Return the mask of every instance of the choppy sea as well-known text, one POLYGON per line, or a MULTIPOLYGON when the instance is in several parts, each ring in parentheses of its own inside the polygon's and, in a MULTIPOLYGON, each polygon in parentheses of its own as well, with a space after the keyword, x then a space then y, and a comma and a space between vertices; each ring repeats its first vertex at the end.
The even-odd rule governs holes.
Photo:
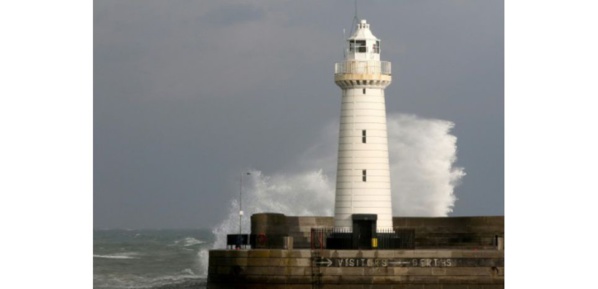
POLYGON ((93 289, 151 288, 156 289, 175 289, 206 288, 207 250, 211 249, 214 241, 213 233, 208 230, 94 230, 93 259, 93 289))

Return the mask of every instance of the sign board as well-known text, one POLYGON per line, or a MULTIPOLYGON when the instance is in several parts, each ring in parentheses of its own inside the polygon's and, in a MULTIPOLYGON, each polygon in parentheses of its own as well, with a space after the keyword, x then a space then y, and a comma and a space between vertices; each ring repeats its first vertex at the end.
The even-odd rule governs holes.
POLYGON ((504 259, 461 258, 398 258, 394 259, 378 258, 333 258, 319 257, 314 259, 315 265, 321 267, 490 267, 504 267, 504 259))

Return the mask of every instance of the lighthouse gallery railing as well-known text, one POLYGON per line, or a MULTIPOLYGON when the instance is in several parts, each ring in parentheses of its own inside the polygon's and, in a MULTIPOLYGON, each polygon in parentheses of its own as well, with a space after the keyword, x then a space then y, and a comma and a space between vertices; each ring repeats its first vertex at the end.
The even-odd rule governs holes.
POLYGON ((384 74, 391 75, 391 63, 387 61, 380 61, 374 60, 370 61, 348 60, 335 64, 335 74, 384 74))

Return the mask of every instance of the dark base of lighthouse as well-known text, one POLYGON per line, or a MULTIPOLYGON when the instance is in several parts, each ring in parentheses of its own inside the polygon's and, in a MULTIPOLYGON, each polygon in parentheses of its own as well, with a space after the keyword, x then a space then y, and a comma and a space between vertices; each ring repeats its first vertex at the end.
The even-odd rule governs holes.
POLYGON ((414 249, 414 231, 401 229, 383 230, 377 229, 377 215, 373 214, 354 214, 352 217, 352 228, 311 228, 311 236, 312 248, 346 250, 369 250, 376 249, 380 250, 401 249, 414 249))
MULTIPOLYGON (((394 233, 402 231, 402 246, 412 246, 406 249, 330 249, 330 240, 320 233, 333 228, 333 217, 293 217, 280 214, 257 214, 252 216, 251 234, 245 238, 252 243, 241 250, 211 250, 209 259, 208 288, 291 288, 295 289, 310 288, 364 288, 387 289, 394 288, 441 289, 454 288, 485 289, 504 288, 504 217, 467 217, 411 218, 399 217, 393 219, 394 233), (407 243, 407 235, 412 239, 407 243)), ((376 232, 379 239, 377 246, 381 246, 380 232, 376 232)), ((353 239, 346 244, 355 244, 353 239)))

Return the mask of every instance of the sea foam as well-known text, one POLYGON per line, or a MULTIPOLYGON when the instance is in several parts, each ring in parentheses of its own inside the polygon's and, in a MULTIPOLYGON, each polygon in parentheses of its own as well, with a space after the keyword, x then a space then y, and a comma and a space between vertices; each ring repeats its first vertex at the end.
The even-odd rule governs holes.
POLYGON ((93 257, 96 258, 113 259, 137 259, 139 258, 131 256, 123 255, 95 255, 94 253, 93 257))
POLYGON ((186 247, 195 245, 207 243, 205 241, 199 240, 195 238, 191 237, 187 237, 185 238, 180 240, 176 240, 175 243, 177 245, 181 245, 186 247))

